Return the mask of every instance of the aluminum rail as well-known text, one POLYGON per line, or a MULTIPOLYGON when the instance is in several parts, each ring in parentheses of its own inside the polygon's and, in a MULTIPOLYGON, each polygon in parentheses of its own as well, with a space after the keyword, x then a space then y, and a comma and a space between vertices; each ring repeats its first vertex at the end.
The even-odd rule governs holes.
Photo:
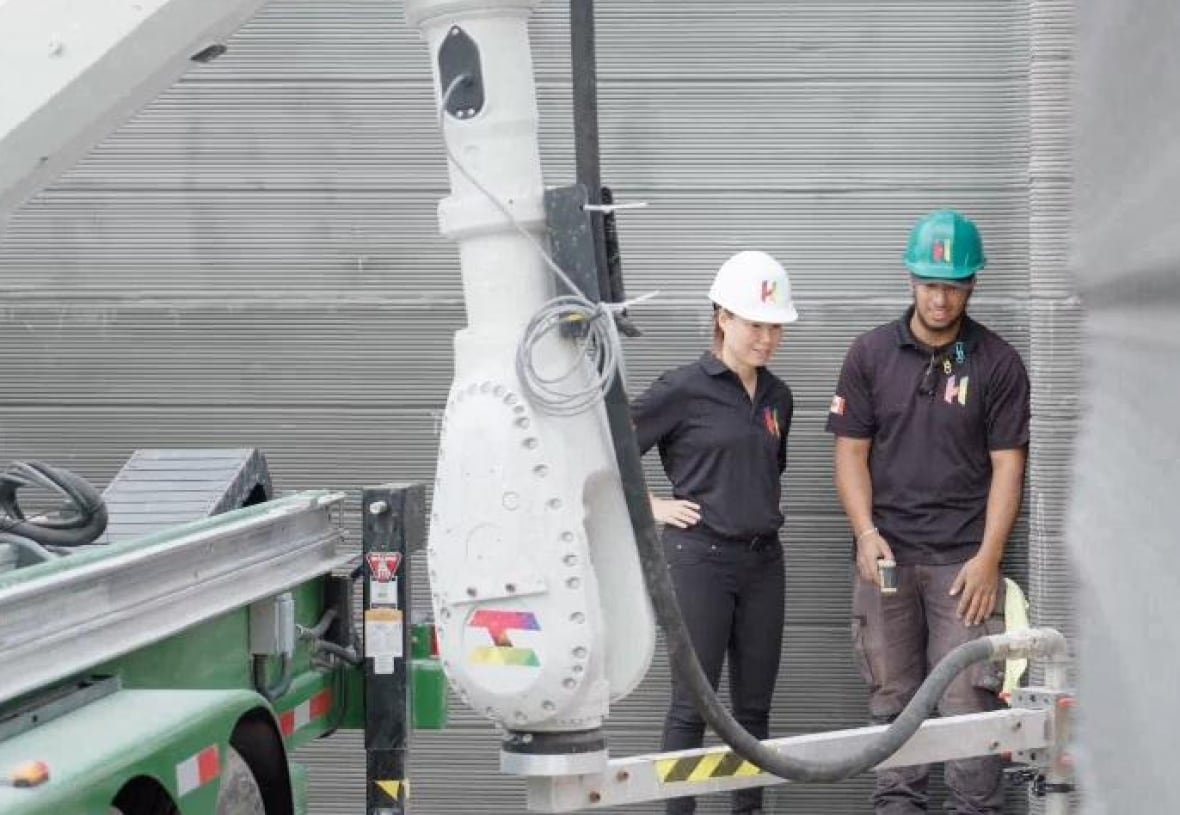
POLYGON ((175 529, 12 572, 0 579, 0 703, 74 675, 137 649, 162 640, 210 618, 286 590, 309 579, 329 572, 349 558, 337 552, 344 535, 333 512, 346 495, 321 491, 300 494, 179 527, 175 529))
MULTIPOLYGON (((528 779, 528 810, 536 812, 571 812, 785 783, 783 779, 763 772, 724 746, 611 760, 603 772, 576 776, 532 777, 528 779)), ((1007 709, 998 711, 927 720, 899 751, 878 765, 878 769, 990 755, 1034 751, 1051 745, 1052 709, 1007 709)), ((834 759, 871 743, 887 729, 885 725, 768 740, 762 743, 772 750, 801 759, 816 760, 834 759)))

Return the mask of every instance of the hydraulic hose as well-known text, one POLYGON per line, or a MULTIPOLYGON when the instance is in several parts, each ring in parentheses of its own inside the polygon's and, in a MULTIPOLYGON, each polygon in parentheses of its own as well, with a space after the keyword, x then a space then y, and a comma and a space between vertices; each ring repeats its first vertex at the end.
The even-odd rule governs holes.
POLYGON ((19 536, 42 546, 76 547, 92 543, 106 530, 108 518, 107 510, 99 492, 85 480, 69 471, 36 461, 14 462, 0 476, 0 532, 19 536), (17 495, 19 488, 37 486, 61 496, 63 505, 54 515, 28 519, 20 506, 17 495))
POLYGON ((35 542, 27 538, 15 535, 0 533, 0 546, 7 545, 12 546, 23 551, 37 561, 46 561, 54 559, 58 556, 55 553, 46 549, 35 542))
POLYGON ((629 512, 634 527, 642 569, 658 622, 663 630, 672 670, 688 691, 704 721, 738 755, 768 773, 794 782, 833 782, 847 779, 873 768, 899 750, 935 710, 948 685, 964 670, 977 662, 1007 658, 1009 653, 1037 650, 1060 658, 1065 652, 1065 640, 1056 630, 1023 631, 1024 636, 997 635, 978 639, 955 648, 933 669, 910 702, 885 731, 858 751, 834 760, 811 760, 795 758, 769 748, 737 722, 721 702, 702 669, 685 624, 655 527, 627 405, 618 383, 607 395, 606 406, 629 512))
POLYGON ((268 667, 269 657, 265 654, 255 654, 253 660, 253 678, 255 689, 268 701, 273 702, 289 690, 293 680, 293 662, 291 653, 282 653, 280 657, 280 676, 274 684, 270 684, 268 676, 268 667))

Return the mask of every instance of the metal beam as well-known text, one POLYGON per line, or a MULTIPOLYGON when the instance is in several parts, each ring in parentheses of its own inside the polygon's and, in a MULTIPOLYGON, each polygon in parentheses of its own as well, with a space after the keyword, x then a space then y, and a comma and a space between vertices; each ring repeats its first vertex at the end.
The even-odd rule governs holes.
POLYGON ((162 92, 196 62, 209 60, 225 50, 224 42, 265 0, 3 0, 0 4, 0 231, 10 212, 71 167, 110 132, 162 92))
POLYGON ((341 493, 310 492, 245 509, 131 542, 104 547, 19 571, 0 585, 0 702, 84 671, 129 652, 161 640, 218 615, 288 589, 339 566, 349 558, 336 552, 343 535, 332 510, 346 497, 341 493))
MULTIPOLYGON (((528 809, 537 812, 570 812, 784 783, 783 779, 764 773, 735 755, 726 746, 643 756, 610 761, 605 771, 588 775, 528 778, 528 809)), ((926 722, 900 751, 879 765, 878 769, 1037 749, 1050 745, 1052 710, 1007 709, 993 712, 932 719, 926 722)), ((886 729, 885 725, 768 740, 764 744, 787 755, 815 760, 829 759, 859 749, 886 729)))

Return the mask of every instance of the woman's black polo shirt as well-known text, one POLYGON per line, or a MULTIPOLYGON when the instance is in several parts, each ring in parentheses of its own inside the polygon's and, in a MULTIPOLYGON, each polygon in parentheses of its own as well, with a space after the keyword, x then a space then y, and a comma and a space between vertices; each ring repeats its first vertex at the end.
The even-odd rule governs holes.
POLYGON ((827 420, 828 431, 838 436, 873 439, 869 460, 873 495, 873 520, 900 563, 959 563, 974 555, 982 540, 991 474, 990 451, 1024 447, 1029 442, 1030 388, 1025 366, 1016 350, 994 332, 965 316, 958 341, 938 350, 919 343, 909 329, 912 308, 899 320, 879 327, 856 338, 846 356, 827 420))
POLYGON ((793 414, 793 397, 787 385, 765 368, 759 369, 754 398, 750 398, 737 375, 709 351, 697 361, 665 373, 632 403, 632 414, 641 454, 657 445, 675 497, 700 504, 703 525, 721 536, 752 539, 759 536, 776 535, 784 520, 781 508, 781 475, 786 465, 786 444, 793 414))

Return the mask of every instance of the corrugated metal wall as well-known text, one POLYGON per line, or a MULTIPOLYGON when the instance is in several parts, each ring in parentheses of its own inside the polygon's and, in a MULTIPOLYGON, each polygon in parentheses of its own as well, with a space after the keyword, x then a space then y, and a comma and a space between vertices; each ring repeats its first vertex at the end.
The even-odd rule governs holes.
MULTIPOLYGON (((449 336, 464 319, 455 252, 436 235, 434 205, 445 192, 443 156, 434 121, 425 50, 390 0, 275 0, 233 40, 228 54, 179 83, 17 216, 0 246, 0 458, 42 457, 105 483, 133 448, 158 445, 261 446, 280 488, 351 487, 393 479, 432 479, 436 424, 449 380, 449 336)), ((973 310, 1026 353, 1038 385, 1031 492, 1035 598, 1061 617, 1060 482, 1071 438, 1060 417, 1076 414, 1076 365, 1063 365, 1076 320, 1059 239, 1065 211, 1052 119, 1037 137, 1037 115, 1055 117, 1065 103, 1059 82, 1046 96, 1040 70, 1059 80, 1064 0, 849 0, 644 3, 598 0, 604 176, 623 200, 649 200, 651 208, 623 216, 621 227, 628 292, 664 291, 658 303, 635 313, 647 336, 627 346, 632 389, 699 352, 708 336, 707 284, 717 264, 736 248, 759 247, 775 253, 792 269, 802 312, 775 365, 798 399, 787 484, 788 624, 773 727, 778 734, 857 725, 865 719, 864 690, 853 669, 848 639, 848 538, 831 483, 824 414, 843 352, 854 334, 898 315, 909 297, 899 258, 909 223, 926 209, 953 204, 978 218, 992 258, 973 310)), ((425 813, 522 811, 523 785, 495 774, 495 737, 483 723, 457 707, 452 730, 416 737, 412 768, 416 811, 425 813)), ((566 184, 573 174, 566 4, 549 1, 532 22, 547 181, 566 184)), ((356 813, 364 802, 359 740, 342 736, 310 750, 315 813, 356 813)), ((668 679, 662 654, 642 687, 616 710, 610 730, 617 755, 656 749, 668 679)), ((778 787, 766 799, 772 812, 861 812, 870 782, 864 778, 838 787, 778 787)), ((1022 522, 1010 557, 1013 573, 1028 577, 1030 524, 1022 522)), ((720 799, 701 811, 725 811, 720 799)))

